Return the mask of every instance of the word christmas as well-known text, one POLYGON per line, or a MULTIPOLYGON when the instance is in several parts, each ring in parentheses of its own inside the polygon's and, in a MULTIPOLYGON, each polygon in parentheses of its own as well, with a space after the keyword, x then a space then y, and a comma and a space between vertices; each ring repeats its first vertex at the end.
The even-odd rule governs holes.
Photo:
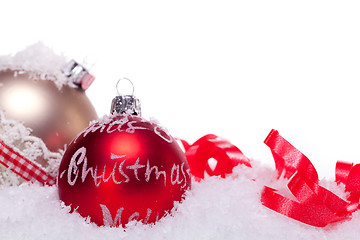
POLYGON ((184 161, 181 165, 173 164, 169 173, 164 170, 159 170, 159 166, 151 166, 148 159, 145 164, 140 164, 140 159, 139 158, 133 163, 127 164, 125 155, 118 156, 112 153, 111 154, 110 159, 119 161, 114 162, 113 166, 107 166, 106 163, 100 171, 98 166, 88 166, 88 161, 86 155, 86 147, 82 147, 75 152, 75 153, 72 157, 67 170, 64 170, 60 175, 60 179, 63 178, 66 172, 67 181, 69 185, 74 186, 77 181, 85 182, 88 176, 93 180, 96 187, 99 187, 102 182, 106 183, 111 179, 116 184, 129 183, 130 179, 138 181, 144 181, 149 182, 152 176, 157 180, 163 182, 164 186, 166 186, 168 177, 172 185, 179 184, 183 189, 187 184, 187 178, 190 177, 190 169, 184 169, 185 163, 184 161), (124 173, 124 169, 130 170, 135 178, 130 178, 128 173, 124 173), (141 169, 145 170, 142 176, 138 175, 141 169), (107 170, 111 168, 111 172, 107 170))

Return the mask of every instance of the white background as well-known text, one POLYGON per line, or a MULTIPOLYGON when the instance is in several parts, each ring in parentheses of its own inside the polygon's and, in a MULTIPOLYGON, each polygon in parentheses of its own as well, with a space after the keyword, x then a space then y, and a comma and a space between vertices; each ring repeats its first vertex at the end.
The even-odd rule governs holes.
POLYGON ((272 164, 272 156, 263 141, 273 127, 312 160, 321 177, 333 177, 336 160, 360 162, 360 116, 359 112, 360 98, 360 5, 355 1, 210 1, 183 0, 179 1, 63 1, 0 1, 0 54, 15 53, 34 43, 41 41, 56 51, 81 62, 85 62, 97 79, 87 92, 100 117, 109 112, 110 103, 116 92, 115 85, 118 78, 128 77, 134 82, 136 95, 141 99, 144 117, 155 117, 174 135, 192 142, 207 133, 213 133, 229 139, 248 156, 267 164, 272 164))

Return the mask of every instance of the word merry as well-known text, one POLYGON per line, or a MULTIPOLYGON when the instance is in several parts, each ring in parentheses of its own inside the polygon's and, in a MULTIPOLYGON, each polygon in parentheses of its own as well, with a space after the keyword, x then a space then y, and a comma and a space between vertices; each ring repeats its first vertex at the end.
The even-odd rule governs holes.
POLYGON ((117 115, 122 118, 115 120, 110 117, 102 119, 94 123, 89 126, 73 140, 74 144, 80 136, 84 137, 90 133, 98 132, 103 133, 124 132, 133 133, 137 130, 143 129, 152 130, 157 135, 170 144, 174 141, 173 137, 169 134, 167 130, 154 122, 147 121, 147 120, 138 116, 124 115, 117 115), (132 120, 129 119, 129 116, 131 116, 132 120))
MULTIPOLYGON (((68 166, 68 169, 63 171, 60 175, 60 179, 64 176, 67 170, 67 181, 69 185, 74 186, 77 181, 85 182, 85 181, 88 176, 92 178, 97 188, 102 182, 106 183, 111 179, 116 184, 128 183, 130 180, 143 181, 149 182, 151 180, 151 176, 155 176, 156 180, 163 181, 165 187, 167 182, 167 178, 170 178, 171 185, 182 184, 181 188, 184 188, 187 184, 187 177, 190 177, 190 169, 184 169, 185 163, 178 165, 174 163, 169 173, 164 170, 160 170, 158 166, 151 166, 149 160, 147 160, 146 164, 140 164, 140 157, 133 164, 125 166, 126 159, 119 162, 114 161, 114 165, 108 168, 105 164, 101 172, 97 166, 93 167, 88 167, 88 160, 86 156, 86 148, 81 146, 73 155, 68 166), (135 178, 130 178, 129 175, 124 172, 125 169, 132 171, 135 178), (140 176, 139 171, 141 169, 145 169, 144 176, 140 176), (110 173, 107 169, 111 169, 110 173)), ((119 156, 111 153, 110 160, 126 158, 124 154, 119 156)))

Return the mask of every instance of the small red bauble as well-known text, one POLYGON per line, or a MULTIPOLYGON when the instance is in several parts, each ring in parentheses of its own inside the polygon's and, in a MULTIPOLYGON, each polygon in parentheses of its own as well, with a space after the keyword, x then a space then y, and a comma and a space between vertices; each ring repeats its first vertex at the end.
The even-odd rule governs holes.
POLYGON ((153 223, 171 211, 175 201, 182 201, 185 192, 191 185, 190 170, 184 154, 174 139, 159 125, 139 117, 126 114, 115 114, 104 118, 92 124, 75 138, 68 147, 60 164, 58 182, 59 197, 65 204, 70 206, 84 217, 90 216, 91 221, 99 225, 112 226, 124 226, 133 219, 147 223, 153 223))

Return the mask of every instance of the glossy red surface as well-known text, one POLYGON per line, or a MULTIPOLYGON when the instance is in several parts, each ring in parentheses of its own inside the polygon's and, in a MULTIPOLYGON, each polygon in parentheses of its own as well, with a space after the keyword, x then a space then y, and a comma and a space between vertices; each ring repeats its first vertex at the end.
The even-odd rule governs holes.
POLYGON ((184 154, 174 139, 160 126, 136 116, 126 115, 113 115, 109 121, 93 123, 73 140, 66 151, 60 165, 58 181, 59 198, 85 217, 90 216, 92 221, 99 225, 114 226, 124 225, 133 220, 138 220, 147 223, 153 223, 172 210, 175 201, 182 201, 185 191, 191 187, 190 171, 184 154))

